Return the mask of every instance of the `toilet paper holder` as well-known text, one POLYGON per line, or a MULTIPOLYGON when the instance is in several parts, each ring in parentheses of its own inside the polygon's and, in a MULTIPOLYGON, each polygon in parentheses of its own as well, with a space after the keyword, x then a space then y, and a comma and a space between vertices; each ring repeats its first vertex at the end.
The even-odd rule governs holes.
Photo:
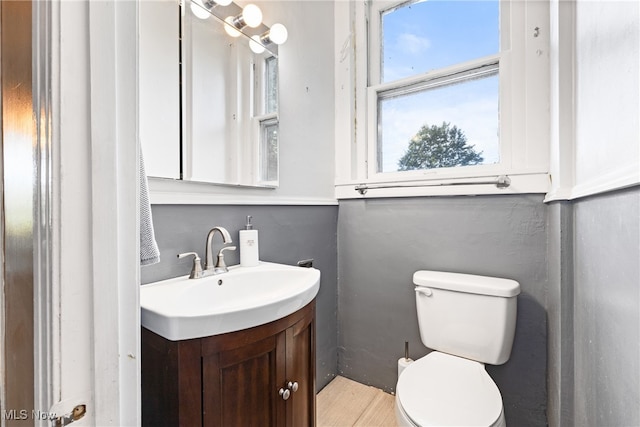
POLYGON ((409 364, 413 363, 413 361, 409 356, 409 345, 408 341, 405 341, 405 352, 404 357, 401 357, 398 361, 398 379, 404 370, 409 364))

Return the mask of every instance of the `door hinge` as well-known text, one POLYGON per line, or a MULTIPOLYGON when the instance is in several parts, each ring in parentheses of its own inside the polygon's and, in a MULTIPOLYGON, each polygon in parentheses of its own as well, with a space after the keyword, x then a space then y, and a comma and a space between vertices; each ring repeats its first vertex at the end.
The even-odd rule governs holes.
POLYGON ((69 425, 74 422, 79 420, 85 416, 87 408, 85 404, 78 404, 67 414, 59 416, 52 420, 51 427, 60 427, 69 425))

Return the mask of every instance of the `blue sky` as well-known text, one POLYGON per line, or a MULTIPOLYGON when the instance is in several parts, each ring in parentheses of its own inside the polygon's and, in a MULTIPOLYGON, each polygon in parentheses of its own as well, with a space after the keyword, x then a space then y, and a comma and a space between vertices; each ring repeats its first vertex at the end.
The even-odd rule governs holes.
MULTIPOLYGON (((499 30, 498 1, 429 0, 402 7, 383 15, 383 81, 387 82, 458 63, 498 53, 499 49, 499 30)), ((408 145, 409 139, 425 124, 440 124, 446 120, 461 128, 467 136, 469 144, 475 144, 477 151, 482 151, 486 163, 496 163, 499 159, 498 132, 498 105, 497 76, 432 91, 386 100, 382 111, 383 145, 383 172, 395 171, 399 159, 408 145)))

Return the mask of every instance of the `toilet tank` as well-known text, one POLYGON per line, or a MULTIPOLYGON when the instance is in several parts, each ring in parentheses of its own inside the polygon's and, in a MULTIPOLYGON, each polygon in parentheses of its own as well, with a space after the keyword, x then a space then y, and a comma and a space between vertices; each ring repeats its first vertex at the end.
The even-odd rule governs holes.
POLYGON ((423 270, 414 273, 413 280, 415 285, 417 310, 421 339, 425 346, 434 350, 489 364, 498 365, 505 363, 510 357, 515 332, 517 308, 517 296, 520 292, 520 284, 514 280, 464 274, 423 270))

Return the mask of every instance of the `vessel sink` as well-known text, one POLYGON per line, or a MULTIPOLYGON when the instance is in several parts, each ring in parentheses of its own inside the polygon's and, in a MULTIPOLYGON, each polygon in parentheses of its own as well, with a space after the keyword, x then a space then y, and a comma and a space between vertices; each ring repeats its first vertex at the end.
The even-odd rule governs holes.
POLYGON ((305 268, 273 263, 261 262, 258 266, 252 267, 233 266, 229 268, 229 272, 198 279, 190 279, 186 276, 143 285, 140 290, 141 318, 141 325, 171 341, 198 338, 236 331, 264 324, 284 317, 303 307, 314 299, 319 289, 320 271, 314 268, 305 268))

